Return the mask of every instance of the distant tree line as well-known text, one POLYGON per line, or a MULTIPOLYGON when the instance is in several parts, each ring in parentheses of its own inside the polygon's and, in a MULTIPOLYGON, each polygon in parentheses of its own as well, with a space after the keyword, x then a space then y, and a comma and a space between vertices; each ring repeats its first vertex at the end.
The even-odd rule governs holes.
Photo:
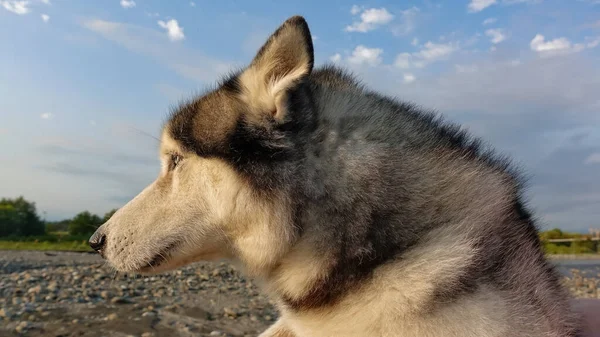
MULTIPOLYGON (((117 210, 113 209, 101 217, 88 211, 80 212, 72 218, 51 222, 45 222, 37 213, 35 203, 28 201, 22 197, 14 199, 0 198, 0 238, 8 239, 12 238, 28 240, 38 239, 45 240, 86 240, 99 226, 107 221, 117 210)), ((600 246, 598 241, 590 241, 591 235, 566 232, 557 228, 540 232, 540 238, 547 253, 554 254, 571 254, 594 253, 600 252, 600 246), (574 239, 582 239, 576 242, 554 243, 547 241, 554 239, 574 239)))
POLYGON ((545 251, 550 254, 577 254, 600 253, 600 247, 599 242, 590 240, 593 235, 578 233, 566 232, 557 228, 546 231, 540 232, 540 238, 544 246, 545 251), (553 240, 556 239, 577 239, 577 241, 569 242, 550 242, 547 240, 553 240))
POLYGON ((0 237, 17 237, 40 236, 47 235, 56 232, 67 232, 72 236, 80 236, 91 235, 98 227, 109 219, 116 211, 116 209, 111 210, 102 217, 87 211, 80 212, 71 219, 65 219, 60 221, 48 222, 44 222, 37 213, 35 203, 27 200, 21 196, 17 198, 13 199, 6 198, 0 199, 0 237))

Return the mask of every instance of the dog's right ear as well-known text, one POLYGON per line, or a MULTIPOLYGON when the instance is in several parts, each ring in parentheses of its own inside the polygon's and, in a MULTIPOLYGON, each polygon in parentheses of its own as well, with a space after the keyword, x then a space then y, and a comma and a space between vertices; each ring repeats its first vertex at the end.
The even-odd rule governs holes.
POLYGON ((312 71, 314 62, 314 54, 311 34, 308 25, 302 16, 293 16, 284 22, 268 39, 260 49, 250 65, 239 77, 239 81, 242 87, 243 98, 255 114, 270 114, 277 120, 281 120, 285 115, 285 104, 287 92, 312 71))

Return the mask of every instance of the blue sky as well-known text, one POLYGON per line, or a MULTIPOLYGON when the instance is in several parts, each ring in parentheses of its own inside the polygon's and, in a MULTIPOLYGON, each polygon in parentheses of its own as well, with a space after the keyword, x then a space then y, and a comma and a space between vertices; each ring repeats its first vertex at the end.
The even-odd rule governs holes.
POLYGON ((461 123, 494 146, 500 153, 510 155, 530 178, 527 196, 543 227, 557 227, 585 232, 591 226, 600 227, 600 0, 588 0, 342 1, 314 1, 288 2, 264 1, 177 1, 123 0, 87 1, 52 0, 0 1, 0 147, 0 196, 11 197, 22 195, 35 202, 48 219, 67 218, 84 209, 101 214, 126 202, 154 179, 158 169, 156 137, 169 110, 181 100, 210 86, 232 67, 245 65, 272 31, 288 17, 297 13, 306 17, 314 37, 316 63, 334 62, 351 70, 367 84, 383 92, 440 111, 447 119, 461 123))

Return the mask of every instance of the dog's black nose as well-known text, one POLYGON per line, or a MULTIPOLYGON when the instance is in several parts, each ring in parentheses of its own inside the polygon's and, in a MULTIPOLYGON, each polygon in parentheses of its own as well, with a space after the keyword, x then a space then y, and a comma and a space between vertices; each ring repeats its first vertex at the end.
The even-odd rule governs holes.
POLYGON ((103 249, 106 244, 106 235, 101 232, 98 230, 90 237, 89 242, 89 244, 91 248, 98 252, 103 249))

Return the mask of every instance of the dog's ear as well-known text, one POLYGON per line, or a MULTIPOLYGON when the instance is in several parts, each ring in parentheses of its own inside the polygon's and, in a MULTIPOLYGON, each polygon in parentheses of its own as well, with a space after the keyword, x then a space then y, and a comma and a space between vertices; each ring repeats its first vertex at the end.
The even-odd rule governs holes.
POLYGON ((255 113, 262 114, 270 114, 277 120, 281 120, 285 115, 285 105, 287 93, 300 81, 311 73, 313 68, 314 58, 312 39, 308 26, 304 18, 300 16, 293 16, 287 20, 272 34, 261 48, 247 69, 241 74, 239 79, 242 87, 243 97, 246 102, 255 113))

